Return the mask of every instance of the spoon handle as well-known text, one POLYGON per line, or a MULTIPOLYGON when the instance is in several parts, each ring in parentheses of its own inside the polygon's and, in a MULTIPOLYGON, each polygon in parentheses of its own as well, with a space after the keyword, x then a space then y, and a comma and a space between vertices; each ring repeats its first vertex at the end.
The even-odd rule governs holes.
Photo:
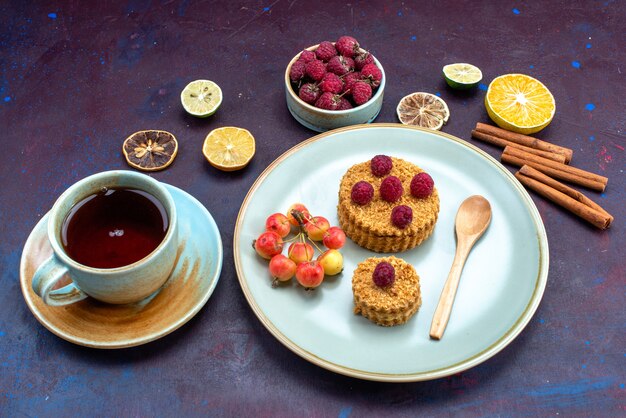
POLYGON ((432 320, 430 331, 430 337, 437 340, 441 339, 445 330, 450 317, 452 308, 463 268, 471 247, 464 244, 459 240, 453 262, 449 273, 441 294, 439 301, 432 320))

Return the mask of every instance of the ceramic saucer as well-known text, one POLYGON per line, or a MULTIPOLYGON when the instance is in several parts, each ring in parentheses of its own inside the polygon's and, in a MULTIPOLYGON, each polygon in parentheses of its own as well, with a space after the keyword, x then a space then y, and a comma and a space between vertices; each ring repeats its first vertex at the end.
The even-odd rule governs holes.
POLYGON ((52 252, 46 233, 48 214, 43 217, 34 228, 24 246, 20 267, 20 284, 26 303, 38 321, 54 334, 70 342, 84 346, 107 349, 132 347, 153 341, 170 333, 189 321, 207 302, 217 283, 221 272, 223 253, 219 230, 213 218, 204 206, 189 194, 173 186, 165 185, 172 195, 178 212, 179 232, 179 247, 177 264, 165 285, 157 293, 137 303, 122 305, 110 305, 91 298, 63 307, 46 306, 32 290, 31 283, 33 275, 39 265, 49 257, 52 252))

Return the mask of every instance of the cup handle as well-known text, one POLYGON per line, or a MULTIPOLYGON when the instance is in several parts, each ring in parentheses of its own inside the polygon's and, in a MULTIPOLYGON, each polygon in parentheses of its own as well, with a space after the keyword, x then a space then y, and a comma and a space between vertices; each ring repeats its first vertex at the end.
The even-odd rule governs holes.
POLYGON ((73 282, 59 289, 52 290, 55 284, 68 272, 68 268, 59 261, 54 254, 39 266, 32 279, 32 289, 42 299, 45 304, 52 306, 59 306, 68 305, 86 298, 86 294, 76 286, 73 282))

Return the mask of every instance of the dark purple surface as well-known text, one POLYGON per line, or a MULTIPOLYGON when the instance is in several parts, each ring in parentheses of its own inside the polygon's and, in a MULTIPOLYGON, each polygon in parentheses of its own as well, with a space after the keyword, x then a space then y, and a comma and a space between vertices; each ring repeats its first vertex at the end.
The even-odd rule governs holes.
POLYGON ((624 215, 625 78, 624 27, 626 3, 614 1, 489 2, 381 2, 228 1, 25 2, 14 0, 0 4, 0 125, 3 130, 0 170, 3 182, 0 192, 0 416, 95 415, 124 416, 331 416, 396 415, 577 416, 614 416, 626 414, 626 381, 624 215), (396 122, 395 105, 404 95, 418 90, 440 94, 451 108, 451 119, 442 131, 473 142, 498 158, 498 149, 469 140, 475 121, 488 121, 483 103, 486 86, 495 76, 516 71, 537 77, 549 87, 558 103, 556 117, 538 137, 575 149, 573 165, 610 177, 605 194, 584 191, 617 218, 610 231, 601 232, 532 193, 547 229, 550 247, 550 272, 544 299, 529 325, 511 345, 480 366, 448 378, 412 384, 386 384, 357 380, 328 372, 291 353, 269 334, 252 313, 239 287, 233 263, 232 236, 238 209, 254 179, 276 156, 315 134, 296 123, 286 108, 282 81, 285 66, 304 46, 352 34, 383 63, 388 77, 384 106, 376 122, 396 122), (127 169, 120 145, 129 134, 142 129, 164 129, 176 134, 181 148, 174 165, 153 177, 186 190, 207 206, 220 227, 224 244, 224 267, 217 289, 203 310, 183 328, 156 342, 133 349, 102 351, 72 345, 51 334, 36 321, 22 299, 18 271, 22 247, 31 229, 66 187, 87 175, 107 169, 127 169), (200 149, 208 131, 228 124, 249 129, 257 139, 257 154, 247 169, 224 174, 207 165, 200 149), (225 97, 219 112, 204 121, 185 115, 178 97, 187 81, 210 78, 222 87, 225 97), (483 84, 475 91, 460 94, 447 88, 440 72, 443 64, 468 61, 483 69, 483 84))

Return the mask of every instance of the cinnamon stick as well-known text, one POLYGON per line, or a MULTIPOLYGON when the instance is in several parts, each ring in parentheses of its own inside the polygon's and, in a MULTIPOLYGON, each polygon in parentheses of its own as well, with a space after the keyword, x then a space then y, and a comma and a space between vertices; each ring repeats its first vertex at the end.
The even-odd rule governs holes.
POLYGON ((552 160, 557 162, 566 163, 566 157, 562 154, 558 154, 553 152, 540 150, 523 145, 495 136, 474 130, 472 130, 471 135, 475 138, 494 145, 499 146, 503 148, 507 146, 518 148, 530 153, 544 157, 552 160))
POLYGON ((502 156, 502 161, 521 166, 525 164, 532 166, 532 167, 553 177, 587 187, 600 191, 604 191, 608 182, 606 177, 564 164, 552 161, 523 151, 515 148, 505 147, 502 156), (515 159, 511 159, 507 157, 515 157, 515 159), (520 159, 523 163, 519 164, 520 159), (588 183, 589 179, 592 183, 588 183))
POLYGON ((522 184, 555 203, 561 206, 595 226, 603 230, 608 228, 613 220, 611 216, 592 208, 553 188, 533 178, 527 176, 518 171, 514 175, 522 184))
POLYGON ((612 223, 614 218, 599 205, 580 192, 550 177, 527 165, 523 165, 518 172, 527 177, 532 178, 553 188, 590 207, 606 215, 612 223))
POLYGON ((501 162, 518 166, 519 167, 526 165, 530 166, 552 177, 574 184, 588 188, 595 191, 604 191, 605 185, 599 182, 570 174, 538 163, 529 161, 507 154, 502 153, 501 162))
POLYGON ((573 154, 573 150, 568 148, 559 146, 533 137, 508 131, 494 126, 485 124, 478 122, 475 129, 477 131, 491 135, 532 148, 564 155, 566 164, 570 162, 573 154))

